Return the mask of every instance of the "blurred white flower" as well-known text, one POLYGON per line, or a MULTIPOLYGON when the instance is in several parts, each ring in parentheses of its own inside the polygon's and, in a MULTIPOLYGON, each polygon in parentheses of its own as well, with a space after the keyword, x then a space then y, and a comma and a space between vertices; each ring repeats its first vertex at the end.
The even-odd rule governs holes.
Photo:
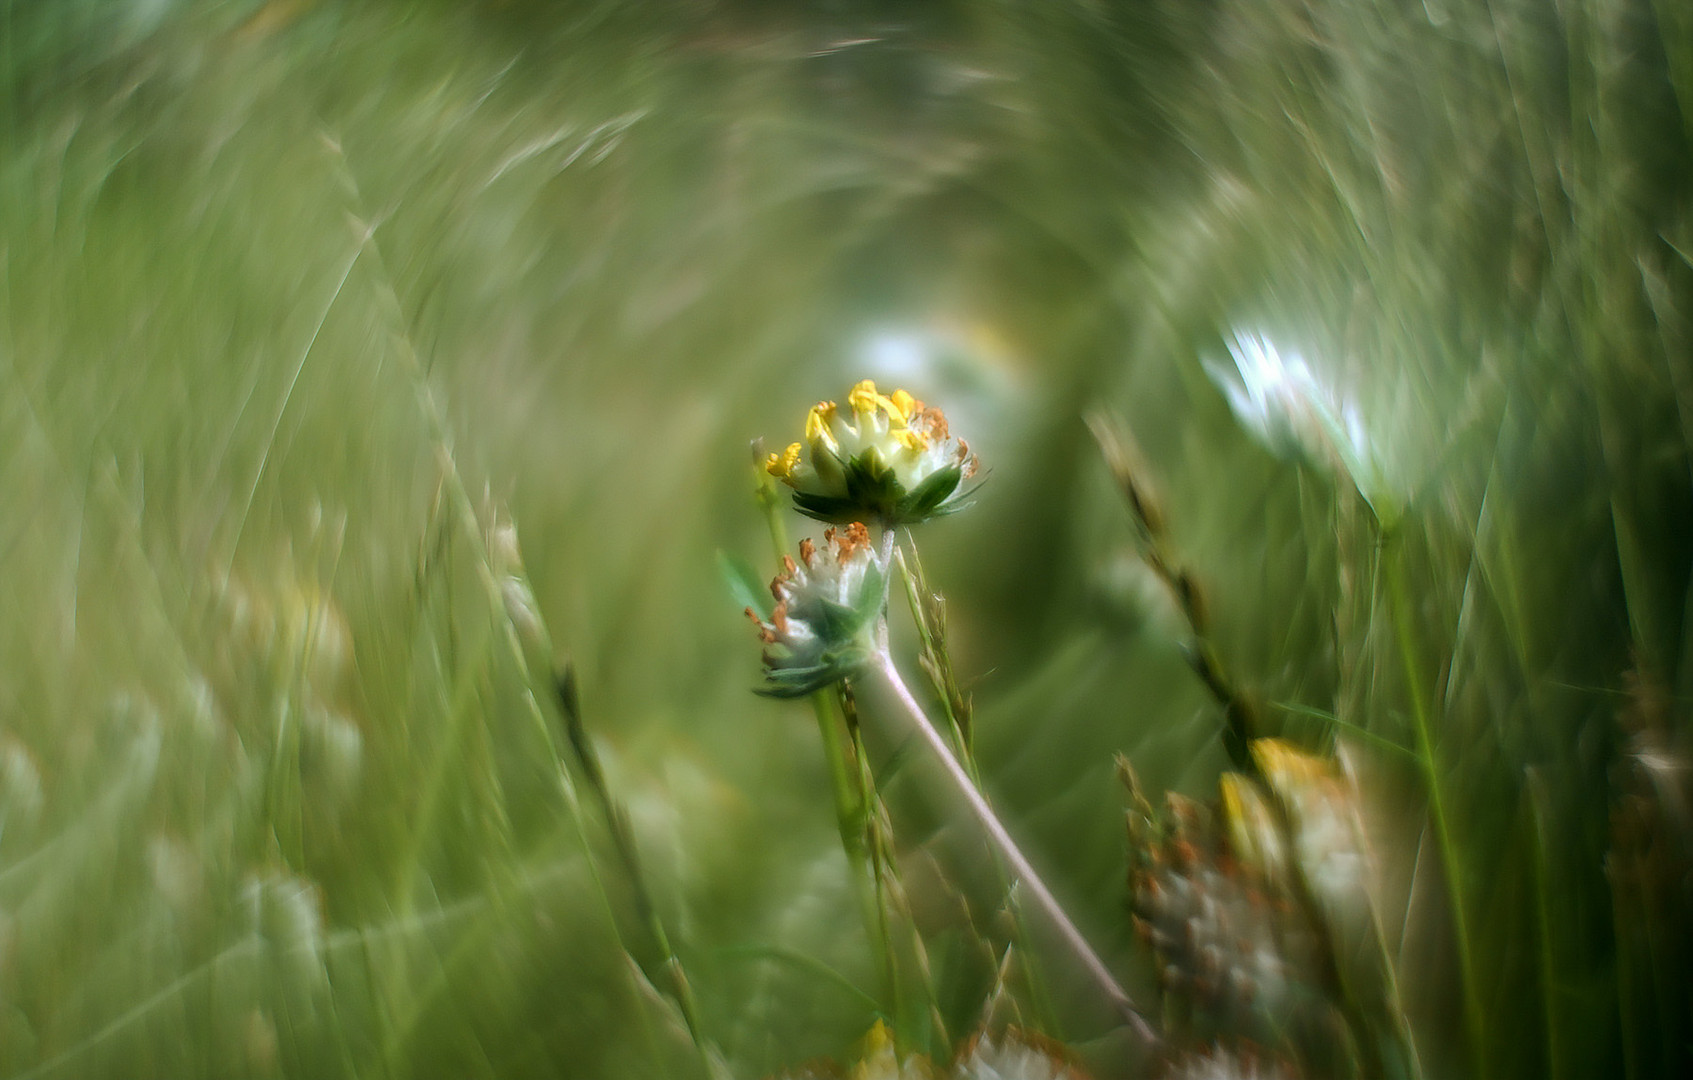
POLYGON ((1278 1080, 1287 1075, 1274 1061, 1267 1061, 1249 1052, 1236 1054, 1219 1046, 1212 1048, 1207 1052, 1187 1057, 1176 1062, 1164 1074, 1164 1080, 1278 1080))
POLYGON ((1387 481, 1382 443, 1371 435, 1355 402, 1340 397, 1318 380, 1301 354, 1283 351, 1261 332, 1235 330, 1228 343, 1233 368, 1214 360, 1204 360, 1205 371, 1226 396, 1235 417, 1273 453, 1285 459, 1306 461, 1331 473, 1347 476, 1384 525, 1397 514, 1398 502, 1387 481))
POLYGON ((1016 1031, 1007 1031, 996 1038, 984 1032, 975 1037, 954 1068, 953 1080, 1083 1080, 1086 1074, 1069 1062, 1063 1049, 1056 1044, 1016 1031))
POLYGON ((1236 332, 1228 344, 1234 367, 1232 371, 1215 361, 1207 360, 1206 371, 1225 394, 1237 419, 1279 456, 1296 457, 1308 451, 1308 435, 1316 410, 1326 409, 1322 391, 1302 356, 1296 354, 1284 355, 1276 345, 1260 334, 1236 332))

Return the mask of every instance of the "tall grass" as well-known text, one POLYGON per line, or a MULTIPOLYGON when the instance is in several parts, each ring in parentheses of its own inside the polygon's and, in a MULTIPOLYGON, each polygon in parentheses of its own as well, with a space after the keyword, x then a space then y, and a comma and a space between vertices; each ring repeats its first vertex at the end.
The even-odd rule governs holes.
MULTIPOLYGON (((1689 1062, 1688 728, 1693 586, 1693 14, 1662 0, 1071 3, 865 6, 226 2, 0 4, 0 1076, 602 1076, 769 1075, 814 1057, 844 1058, 886 1005, 816 730, 804 712, 752 697, 757 648, 719 581, 717 553, 768 550, 745 470, 750 437, 786 438, 806 405, 870 374, 944 406, 992 471, 974 506, 923 535, 982 784, 1079 926, 1139 1002, 1157 994, 1126 910, 1118 752, 1149 790, 1209 794, 1228 763, 1221 710, 1182 652, 1190 629, 1140 559, 1131 520, 1081 416, 1099 407, 1123 417, 1163 507, 1170 549, 1204 591, 1209 642, 1266 733, 1347 753, 1369 811, 1377 907, 1427 1076, 1682 1076, 1689 1062), (1264 444, 1230 409, 1231 349, 1251 335, 1307 362, 1315 387, 1356 422, 1344 456, 1264 444), (594 798, 552 696, 554 667, 570 662, 609 801, 594 798), (694 1032, 665 973, 672 946, 698 1007, 694 1032)), ((1047 1028, 1103 1076, 1141 1075, 1150 1064, 1040 927, 1013 925, 1003 878, 868 691, 863 746, 889 819, 906 926, 925 953, 931 1054, 990 1019, 1047 1028)))

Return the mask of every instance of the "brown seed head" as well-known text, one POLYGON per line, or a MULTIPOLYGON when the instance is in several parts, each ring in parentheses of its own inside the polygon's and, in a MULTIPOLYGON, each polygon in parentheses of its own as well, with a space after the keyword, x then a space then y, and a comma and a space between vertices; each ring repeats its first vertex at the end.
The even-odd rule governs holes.
POLYGON ((870 538, 868 528, 863 524, 856 521, 847 525, 837 541, 837 558, 842 564, 860 548, 870 546, 870 538))

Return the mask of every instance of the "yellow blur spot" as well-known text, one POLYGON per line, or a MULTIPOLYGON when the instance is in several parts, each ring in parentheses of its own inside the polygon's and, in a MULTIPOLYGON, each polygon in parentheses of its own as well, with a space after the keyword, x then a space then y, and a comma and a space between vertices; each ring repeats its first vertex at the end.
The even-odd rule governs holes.
POLYGON ((1219 786, 1224 819, 1232 825, 1237 825, 1245 820, 1244 799, 1239 786, 1243 779, 1236 774, 1226 773, 1220 778, 1219 786))
POLYGON ((1333 769, 1325 759, 1300 751, 1284 740, 1271 738, 1253 740, 1250 748, 1253 757, 1273 786, 1279 789, 1285 784, 1296 785, 1318 783, 1334 779, 1333 769))
POLYGON ((1224 819, 1230 843, 1235 855, 1245 866, 1266 877, 1280 875, 1285 861, 1283 840, 1272 810, 1265 796, 1253 781, 1238 773, 1226 773, 1220 779, 1219 785, 1224 819))
POLYGON ((902 1072, 891 1033, 883 1021, 878 1020, 864 1038, 862 1044, 862 1057, 851 1073, 851 1080, 884 1080, 891 1077, 898 1077, 902 1072))

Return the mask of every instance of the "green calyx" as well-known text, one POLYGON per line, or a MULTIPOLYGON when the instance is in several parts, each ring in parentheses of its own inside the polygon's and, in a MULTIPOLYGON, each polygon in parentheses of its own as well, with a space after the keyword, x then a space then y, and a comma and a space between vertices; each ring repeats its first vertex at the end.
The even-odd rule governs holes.
POLYGON ((839 495, 794 491, 793 504, 802 515, 827 523, 842 524, 858 521, 875 521, 889 527, 914 524, 964 508, 968 503, 953 498, 963 480, 963 469, 957 465, 948 466, 933 473, 908 490, 874 447, 841 463, 845 492, 839 495))

